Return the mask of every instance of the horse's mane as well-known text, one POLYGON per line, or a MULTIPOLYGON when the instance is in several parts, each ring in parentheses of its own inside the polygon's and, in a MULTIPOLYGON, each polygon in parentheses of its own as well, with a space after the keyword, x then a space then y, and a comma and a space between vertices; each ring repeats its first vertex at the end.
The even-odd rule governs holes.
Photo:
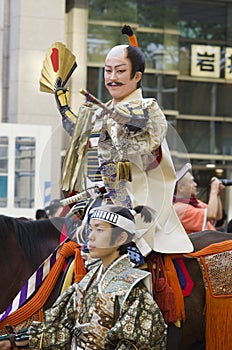
POLYGON ((4 247, 11 242, 10 235, 13 235, 19 246, 26 258, 31 264, 39 258, 43 254, 45 246, 48 251, 55 249, 56 245, 58 245, 61 231, 64 224, 65 223, 64 218, 57 218, 41 220, 24 220, 21 218, 15 218, 3 215, 0 215, 0 251, 3 251, 4 247))

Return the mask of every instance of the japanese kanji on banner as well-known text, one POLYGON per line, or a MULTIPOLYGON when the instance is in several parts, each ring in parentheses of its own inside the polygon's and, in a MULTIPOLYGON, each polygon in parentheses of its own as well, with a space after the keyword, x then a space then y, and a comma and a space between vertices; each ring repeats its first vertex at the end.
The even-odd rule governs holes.
POLYGON ((226 48, 225 51, 225 79, 232 80, 232 48, 226 48))
POLYGON ((221 49, 219 46, 199 45, 192 45, 191 48, 191 76, 199 77, 203 77, 220 78, 220 59, 221 49))

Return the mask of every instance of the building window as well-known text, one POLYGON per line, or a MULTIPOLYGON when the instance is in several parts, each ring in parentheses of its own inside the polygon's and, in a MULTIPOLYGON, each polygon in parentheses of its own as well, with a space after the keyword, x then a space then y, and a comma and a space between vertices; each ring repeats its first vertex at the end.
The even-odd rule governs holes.
POLYGON ((230 84, 217 84, 216 103, 216 115, 224 117, 232 117, 231 100, 232 85, 230 84))
POLYGON ((177 130, 185 145, 189 153, 213 154, 230 155, 232 154, 232 141, 231 137, 232 131, 232 123, 224 123, 212 121, 181 120, 178 120, 177 126, 177 130))
POLYGON ((210 41, 226 41, 227 13, 226 2, 213 1, 195 0, 179 0, 180 5, 178 26, 180 33, 182 39, 195 39, 199 41, 204 41, 208 43, 210 41))
POLYGON ((144 0, 142 1, 138 1, 138 23, 140 27, 161 28, 176 29, 176 25, 178 18, 178 0, 158 0, 154 1, 148 0, 144 0))
POLYGON ((111 26, 100 24, 102 25, 89 24, 88 33, 88 44, 87 46, 88 62, 92 64, 96 64, 101 65, 104 63, 106 55, 110 49, 114 46, 118 44, 128 44, 128 39, 126 35, 121 35, 120 25, 116 26, 111 26))
POLYGON ((217 152, 223 155, 232 155, 232 137, 231 139, 232 131, 232 123, 228 122, 215 122, 215 138, 217 142, 217 152))
POLYGON ((35 192, 35 156, 35 138, 31 137, 16 137, 15 146, 15 207, 20 208, 33 208, 34 206, 35 192))
POLYGON ((105 87, 104 82, 104 68, 91 68, 89 67, 87 71, 87 90, 88 90, 95 96, 100 100, 104 102, 108 101, 111 98, 110 95, 105 87))
POLYGON ((212 83, 202 82, 182 81, 178 81, 178 107, 180 114, 199 115, 211 115, 211 93, 212 83))
POLYGON ((169 75, 155 74, 144 74, 142 81, 143 91, 143 95, 148 98, 151 97, 156 98, 161 108, 171 110, 177 110, 177 81, 176 76, 169 75))
POLYGON ((165 33, 157 33, 155 32, 149 33, 138 32, 137 36, 139 45, 145 56, 146 62, 146 68, 151 68, 159 70, 177 70, 179 61, 178 56, 179 52, 178 41, 179 38, 178 35, 165 33))
POLYGON ((8 184, 8 157, 9 159, 8 151, 9 147, 8 144, 9 142, 8 137, 2 136, 0 136, 0 207, 6 207, 7 205, 8 184))
MULTIPOLYGON (((231 39, 231 31, 227 29, 227 27, 231 21, 230 12, 228 9, 229 5, 224 2, 212 1, 210 2, 202 0, 181 0, 180 2, 179 19, 177 23, 177 26, 180 32, 179 42, 179 53, 180 57, 179 62, 180 75, 190 75, 190 65, 193 58, 191 46, 196 45, 200 46, 204 45, 209 48, 217 46, 221 49, 222 55, 220 63, 220 76, 223 77, 224 63, 223 65, 224 59, 223 57, 224 53, 224 48, 231 39)), ((202 52, 207 54, 207 49, 202 52)))
POLYGON ((88 0, 89 15, 89 19, 94 20, 115 21, 116 18, 121 21, 126 21, 126 23, 137 22, 137 1, 123 0, 116 0, 118 1, 112 0, 88 0))
POLYGON ((185 145, 189 153, 210 153, 210 137, 209 132, 210 134, 209 122, 197 121, 192 120, 190 121, 182 120, 178 120, 177 127, 178 134, 179 134, 185 145))

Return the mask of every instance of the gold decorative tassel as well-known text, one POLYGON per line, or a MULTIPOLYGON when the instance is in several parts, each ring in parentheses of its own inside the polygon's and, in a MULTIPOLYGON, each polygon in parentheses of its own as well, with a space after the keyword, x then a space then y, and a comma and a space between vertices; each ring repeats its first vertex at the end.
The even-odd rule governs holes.
POLYGON ((125 180, 131 182, 132 180, 132 173, 130 161, 126 160, 124 161, 119 161, 117 164, 117 172, 116 181, 125 180))

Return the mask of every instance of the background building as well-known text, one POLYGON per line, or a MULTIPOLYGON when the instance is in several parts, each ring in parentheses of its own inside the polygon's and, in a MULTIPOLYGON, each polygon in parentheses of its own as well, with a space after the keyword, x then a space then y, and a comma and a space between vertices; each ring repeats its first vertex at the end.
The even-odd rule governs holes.
MULTIPOLYGON (((121 35, 122 24, 130 24, 136 33, 140 47, 146 55, 146 69, 143 83, 144 97, 155 97, 167 117, 170 126, 168 135, 169 145, 172 150, 174 163, 177 169, 188 161, 192 162, 194 175, 199 185, 200 194, 203 201, 207 199, 210 178, 214 175, 223 178, 232 179, 232 123, 231 100, 232 66, 232 1, 178 0, 110 1, 100 0, 0 0, 0 120, 2 124, 16 124, 19 135, 13 141, 0 125, 0 195, 1 211, 9 214, 9 203, 12 203, 10 213, 16 214, 25 210, 25 204, 29 212, 34 213, 36 207, 43 206, 51 199, 61 197, 59 183, 61 162, 69 141, 63 130, 53 96, 39 91, 39 83, 40 73, 45 55, 52 42, 61 41, 76 55, 78 66, 70 81, 71 101, 72 108, 75 113, 84 99, 79 90, 84 87, 101 100, 106 101, 109 97, 103 83, 103 71, 105 55, 112 46, 122 43, 128 43, 127 37, 121 35), (34 149, 34 163, 23 163, 22 158, 11 160, 12 156, 9 152, 8 142, 15 144, 14 148, 18 149, 19 141, 34 149), (20 130, 24 125, 35 125, 38 132, 42 127, 46 135, 50 135, 50 142, 44 141, 42 155, 38 154, 38 143, 36 133, 30 138, 20 130), (34 192, 30 193, 30 186, 34 186, 34 192)), ((232 218, 232 193, 229 186, 224 193, 223 203, 228 216, 232 218)))

